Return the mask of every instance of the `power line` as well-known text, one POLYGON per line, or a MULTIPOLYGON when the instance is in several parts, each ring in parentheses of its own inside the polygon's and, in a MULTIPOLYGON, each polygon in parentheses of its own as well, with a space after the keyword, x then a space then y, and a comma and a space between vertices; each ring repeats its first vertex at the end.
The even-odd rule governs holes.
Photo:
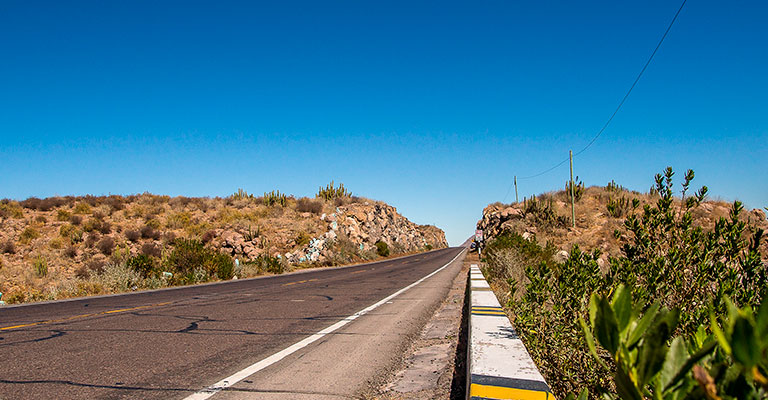
MULTIPOLYGON (((683 0, 681 4, 658 43, 634 81, 618 105, 609 118, 602 127, 586 146, 573 154, 574 157, 586 151, 602 134, 607 128, 622 107, 637 84, 648 67, 667 36, 685 5, 687 0, 683 0)), ((531 179, 548 173, 569 161, 569 157, 565 159, 553 166, 543 171, 533 175, 517 178, 521 180, 531 179)), ((504 199, 505 201, 512 187, 511 184, 504 199)))

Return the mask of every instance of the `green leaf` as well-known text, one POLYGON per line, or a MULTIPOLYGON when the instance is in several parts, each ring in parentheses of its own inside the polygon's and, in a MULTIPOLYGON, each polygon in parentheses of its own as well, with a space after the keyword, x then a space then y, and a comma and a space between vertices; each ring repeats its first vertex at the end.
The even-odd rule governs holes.
POLYGON ((634 383, 630 378, 621 365, 617 365, 616 372, 614 380, 616 387, 617 392, 620 398, 626 400, 642 400, 642 395, 637 389, 634 383))
POLYGON ((616 316, 619 331, 623 333, 628 325, 632 312, 632 299, 631 292, 625 288, 625 287, 622 283, 616 290, 611 304, 616 316))
POLYGON ((678 315, 676 310, 669 311, 665 309, 651 328, 647 332, 644 336, 642 343, 639 347, 639 352, 637 362, 637 380, 640 387, 644 387, 661 369, 668 351, 666 343, 677 325, 677 321, 678 315))
POLYGON ((732 350, 728 340, 723 331, 720 327, 712 309, 710 308, 711 329, 720 346, 726 354, 730 355, 732 354, 732 350))
POLYGON ((593 293, 590 298, 589 306, 588 311, 589 311, 589 315, 590 325, 593 326, 595 325, 595 320, 597 312, 599 297, 596 293, 593 293))
POLYGON ((748 319, 742 316, 738 316, 733 324, 733 329, 731 337, 731 343, 733 359, 750 369, 760 361, 760 350, 754 326, 750 322, 748 319))
POLYGON ((678 373, 685 363, 688 357, 688 353, 685 346, 684 339, 678 335, 672 342, 659 375, 659 380, 660 386, 666 388, 672 380, 678 373))
POLYGON ((706 343, 693 355, 687 359, 685 363, 676 374, 663 389, 665 391, 669 390, 675 386, 693 367, 697 363, 713 351, 717 343, 717 340, 711 340, 706 343))
POLYGON ((617 321, 613 311, 605 297, 600 297, 597 303, 597 308, 594 325, 595 335, 599 343, 614 356, 617 352, 619 345, 619 334, 617 321))
POLYGON ((756 327, 758 338, 760 338, 764 345, 768 344, 768 301, 762 301, 760 306, 756 315, 756 327))
POLYGON ((586 388, 584 388, 579 395, 577 399, 578 400, 588 400, 588 389, 586 388))
POLYGON ((602 361, 597 352, 595 342, 591 330, 587 325, 583 318, 579 317, 579 321, 582 327, 587 344, 590 352, 597 361, 603 368, 608 369, 608 366, 602 361))
POLYGON ((634 347, 643 336, 648 328, 654 320, 657 314, 660 307, 659 303, 654 303, 646 312, 633 328, 631 333, 627 342, 627 347, 631 349, 634 347))

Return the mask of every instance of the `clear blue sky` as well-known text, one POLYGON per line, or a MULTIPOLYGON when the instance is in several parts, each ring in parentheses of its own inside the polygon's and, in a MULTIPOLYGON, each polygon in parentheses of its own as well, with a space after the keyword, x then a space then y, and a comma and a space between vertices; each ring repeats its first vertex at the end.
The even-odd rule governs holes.
MULTIPOLYGON (((342 181, 355 193, 390 203, 411 220, 443 227, 453 245, 470 236, 485 204, 503 200, 514 175, 533 175, 586 145, 610 115, 655 46, 678 7, 678 1, 615 2, 531 1, 428 2, 312 1, 247 2, 149 1, 42 2, 0 1, 0 197, 19 199, 36 196, 153 192, 172 195, 225 196, 241 187, 255 194, 276 189, 299 196, 314 195, 319 185, 342 181)), ((741 199, 751 208, 768 206, 768 3, 761 1, 691 1, 687 4, 657 56, 612 125, 590 149, 575 159, 576 174, 588 185, 604 185, 612 179, 629 188, 646 191, 654 174, 670 164, 680 173, 689 167, 697 172, 696 186, 708 184, 712 195, 726 200, 741 199)), ((561 188, 568 176, 567 164, 546 175, 520 182, 520 197, 561 188)))

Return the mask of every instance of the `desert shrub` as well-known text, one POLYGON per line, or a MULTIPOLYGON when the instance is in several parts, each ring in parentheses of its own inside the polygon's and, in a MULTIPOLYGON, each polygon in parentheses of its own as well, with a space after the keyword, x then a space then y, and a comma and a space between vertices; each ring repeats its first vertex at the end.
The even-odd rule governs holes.
POLYGON ((18 202, 12 201, 7 199, 3 199, 0 203, 0 217, 6 218, 10 218, 19 219, 24 218, 23 208, 21 206, 18 202))
POLYGON ((75 258, 77 255, 77 248, 74 246, 70 245, 64 250, 63 254, 67 257, 71 258, 75 258))
POLYGON ((161 247, 153 243, 144 243, 141 248, 140 253, 144 255, 155 257, 161 257, 162 253, 162 251, 161 247))
POLYGON ((112 227, 110 223, 105 221, 102 221, 101 225, 99 228, 99 232, 103 234, 110 234, 112 231, 112 227))
POLYGON ((155 273, 156 266, 154 260, 151 256, 144 254, 140 254, 129 258, 126 262, 128 267, 141 274, 142 276, 147 277, 155 273))
POLYGON ((28 227, 24 229, 20 235, 19 242, 23 244, 28 244, 33 240, 39 237, 40 237, 40 233, 34 228, 30 227, 28 227))
POLYGON ((73 225, 80 225, 82 222, 82 217, 78 215, 73 215, 69 218, 69 222, 73 225))
POLYGON ((321 198, 327 201, 332 201, 338 198, 347 197, 351 197, 352 193, 347 190, 342 183, 336 188, 332 180, 329 185, 324 188, 320 187, 316 197, 321 198))
POLYGON ((6 240, 1 243, 0 244, 0 252, 4 253, 5 254, 15 254, 16 252, 16 247, 14 242, 10 240, 6 240))
POLYGON ((310 235, 303 231, 300 231, 293 240, 295 241, 297 246, 305 246, 309 244, 311 240, 312 239, 310 235))
POLYGON ((248 242, 253 241, 261 236, 261 230, 260 226, 257 226, 254 230, 249 224, 247 228, 247 229, 243 234, 244 240, 248 242))
POLYGON ((99 231, 102 225, 102 221, 98 219, 94 218, 90 218, 82 224, 82 229, 84 232, 88 232, 99 231))
POLYGON ((181 212, 175 213, 170 215, 167 219, 167 226, 172 229, 177 229, 184 228, 188 226, 192 223, 192 215, 188 212, 181 212))
POLYGON ((136 289, 142 284, 142 276, 127 265, 126 262, 109 262, 105 264, 102 272, 91 276, 91 280, 99 284, 113 292, 124 292, 136 289))
POLYGON ((62 239, 60 238, 53 238, 49 243, 49 247, 53 249, 60 249, 64 247, 64 243, 62 239))
POLYGON ((75 214, 90 214, 91 212, 91 206, 86 202, 80 202, 75 206, 74 210, 73 210, 75 214))
POLYGON ((111 255, 115 248, 115 243, 114 239, 109 236, 104 236, 96 245, 98 250, 105 255, 111 255))
POLYGON ((71 224, 63 224, 59 229, 59 233, 61 236, 70 240, 70 243, 80 243, 83 239, 83 232, 77 227, 71 224))
POLYGON ((381 241, 377 241, 375 244, 377 250, 377 254, 380 256, 385 257, 389 256, 390 252, 389 247, 386 242, 381 241))
POLYGON ((234 271, 234 262, 230 256, 206 247, 201 241, 188 239, 176 239, 173 244, 173 248, 167 256, 163 263, 166 268, 179 274, 182 281, 193 282, 198 281, 195 277, 195 270, 198 268, 205 270, 209 278, 217 277, 220 279, 230 279, 234 271))
POLYGON ((433 249, 433 245, 431 244, 426 244, 424 247, 426 251, 431 251, 433 249))
POLYGON ((323 207, 322 203, 318 201, 315 201, 311 199, 305 197, 299 199, 297 203, 297 211, 302 212, 310 212, 318 215, 322 213, 323 207))
POLYGON ((201 239, 204 244, 207 244, 211 242, 215 237, 216 236, 214 231, 210 230, 208 230, 203 234, 201 239))
POLYGON ((278 205, 282 207, 285 207, 287 203, 287 195, 283 194, 278 190, 267 193, 267 192, 264 193, 263 200, 265 205, 270 206, 278 205))
POLYGON ((33 262, 33 268, 36 276, 43 277, 47 276, 48 272, 48 263, 46 259, 42 256, 37 256, 33 262))
POLYGON ((101 236, 98 232, 92 232, 88 234, 87 234, 83 242, 86 247, 90 248, 94 246, 97 243, 101 236))
POLYGON ((162 225, 160 221, 158 219, 154 218, 148 218, 145 223, 145 225, 150 227, 156 230, 160 229, 162 225))
POLYGON ((156 240, 160 238, 160 232, 156 230, 156 229, 149 225, 144 225, 140 230, 140 231, 142 238, 148 239, 152 239, 156 240))
POLYGON ((34 220, 36 223, 43 224, 47 223, 47 218, 43 215, 38 215, 34 220))
POLYGON ((57 218, 56 216, 57 221, 67 221, 70 219, 71 215, 68 211, 61 209, 57 211, 57 218))
POLYGON ((137 230, 127 230, 125 233, 126 239, 132 242, 136 242, 140 239, 142 235, 140 234, 142 233, 137 230))
POLYGON ((253 260, 251 260, 251 263, 256 265, 259 271, 259 272, 263 272, 275 274, 281 274, 285 272, 285 266, 279 258, 267 255, 259 255, 253 260))

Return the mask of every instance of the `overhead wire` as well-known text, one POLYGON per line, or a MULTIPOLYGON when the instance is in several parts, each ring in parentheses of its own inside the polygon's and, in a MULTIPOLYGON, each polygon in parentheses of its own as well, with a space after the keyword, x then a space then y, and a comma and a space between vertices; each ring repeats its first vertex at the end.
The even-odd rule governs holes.
MULTIPOLYGON (((580 155, 593 145, 598 138, 602 135, 624 104, 648 67, 672 28, 685 5, 688 0, 683 0, 680 6, 656 46, 632 84, 618 105, 609 118, 602 127, 586 146, 573 154, 574 157, 580 155)), ((519 177, 516 179, 525 180, 535 178, 550 172, 569 161, 569 158, 566 158, 555 165, 534 175, 519 177)), ((512 183, 504 197, 505 201, 515 183, 512 183)))

